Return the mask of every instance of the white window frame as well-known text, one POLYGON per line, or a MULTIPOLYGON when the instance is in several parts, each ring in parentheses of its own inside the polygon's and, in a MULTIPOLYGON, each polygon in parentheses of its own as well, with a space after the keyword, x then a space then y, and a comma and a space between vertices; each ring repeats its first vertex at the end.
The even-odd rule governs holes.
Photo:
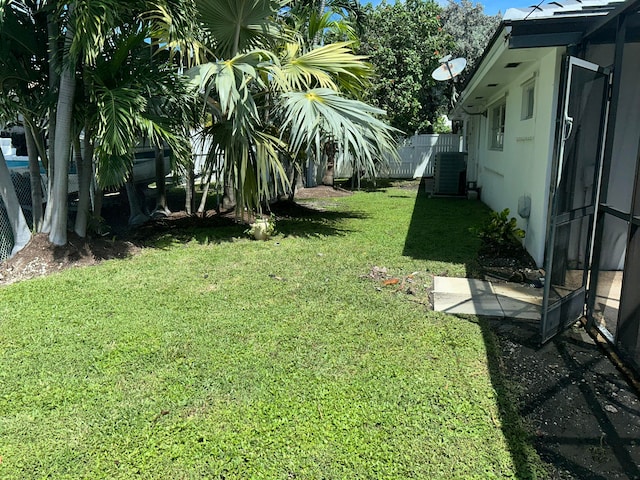
POLYGON ((489 109, 490 114, 489 117, 489 149, 494 150, 503 151, 504 143, 506 108, 506 97, 504 97, 492 105, 489 109))
POLYGON ((525 120, 530 119, 534 117, 535 107, 535 77, 525 82, 522 86, 522 99, 521 120, 525 120))

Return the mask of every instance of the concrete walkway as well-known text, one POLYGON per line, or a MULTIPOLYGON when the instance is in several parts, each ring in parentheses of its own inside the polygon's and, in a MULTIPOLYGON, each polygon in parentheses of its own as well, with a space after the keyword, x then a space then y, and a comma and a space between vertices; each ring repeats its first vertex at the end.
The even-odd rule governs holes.
POLYGON ((469 314, 494 317, 539 320, 541 315, 541 309, 543 294, 543 290, 512 283, 493 283, 482 280, 463 278, 439 277, 435 276, 433 284, 433 296, 434 310, 455 314, 469 314))

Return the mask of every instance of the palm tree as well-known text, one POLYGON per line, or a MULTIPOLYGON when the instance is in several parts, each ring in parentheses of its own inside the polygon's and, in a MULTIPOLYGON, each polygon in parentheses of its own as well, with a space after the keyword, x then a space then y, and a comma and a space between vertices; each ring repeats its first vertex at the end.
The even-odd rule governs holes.
MULTIPOLYGON (((43 230, 48 232, 50 241, 55 244, 65 244, 67 236, 67 175, 73 143, 78 145, 77 136, 82 128, 86 129, 84 153, 89 157, 80 163, 84 166, 80 187, 80 210, 76 224, 77 234, 85 235, 89 192, 87 185, 91 172, 91 153, 94 146, 96 155, 103 160, 99 165, 102 179, 113 184, 118 172, 127 171, 127 160, 131 158, 133 136, 143 132, 156 143, 163 141, 174 144, 174 154, 186 158, 185 142, 179 140, 169 127, 157 119, 157 108, 151 108, 148 96, 153 94, 151 87, 140 82, 134 88, 96 83, 103 72, 98 67, 108 65, 108 55, 116 52, 120 57, 111 57, 114 64, 122 63, 129 54, 115 48, 115 42, 125 40, 123 32, 142 31, 143 13, 160 10, 181 13, 184 20, 190 13, 177 8, 190 0, 129 1, 121 0, 74 1, 70 2, 14 0, 11 4, 16 10, 48 15, 49 62, 51 70, 49 91, 56 94, 56 106, 50 117, 49 139, 52 145, 49 166, 50 187, 43 230), (93 124, 79 121, 78 113, 85 115, 86 122, 91 120, 91 105, 106 107, 101 109, 94 108, 93 112, 100 112, 93 124), (105 168, 105 158, 110 158, 112 165, 105 168), (135 118, 123 118, 132 114, 140 114, 135 118), (128 121, 131 129, 122 128, 128 121)), ((157 26, 160 22, 146 22, 157 26)))
POLYGON ((359 101, 346 98, 334 90, 319 88, 301 92, 289 92, 283 94, 281 118, 283 119, 283 130, 289 134, 291 148, 296 152, 303 150, 308 152, 315 147, 315 157, 320 158, 320 147, 328 142, 336 144, 344 159, 351 159, 354 172, 363 171, 372 177, 376 177, 378 165, 386 159, 397 158, 396 144, 393 136, 397 131, 375 117, 383 115, 383 111, 359 101))
POLYGON ((72 144, 73 112, 77 80, 77 64, 94 64, 110 34, 117 25, 118 12, 124 7, 115 0, 103 0, 99 2, 55 2, 55 24, 59 29, 59 37, 53 36, 52 40, 57 43, 57 38, 63 38, 63 47, 56 61, 61 68, 56 103, 52 167, 48 173, 51 178, 44 230, 49 233, 49 240, 55 245, 65 245, 67 240, 68 202, 68 174, 72 144))
POLYGON ((370 70, 364 59, 353 54, 347 42, 308 48, 304 41, 278 23, 281 3, 266 0, 233 2, 233 9, 224 2, 204 2, 210 7, 201 18, 205 30, 210 33, 211 51, 219 55, 230 55, 191 70, 191 75, 203 91, 207 106, 214 120, 210 130, 215 148, 221 149, 225 155, 225 177, 233 179, 235 190, 241 200, 238 206, 260 209, 260 204, 275 192, 290 188, 282 162, 282 158, 295 158, 300 151, 314 155, 317 162, 320 158, 320 151, 310 147, 333 141, 343 149, 343 154, 351 154, 370 172, 375 172, 375 161, 385 161, 382 153, 394 156, 393 130, 374 117, 382 112, 339 95, 338 90, 347 88, 356 91, 364 86, 370 70), (304 99, 314 99, 310 106, 303 107, 304 99))
POLYGON ((40 231, 42 221, 42 197, 39 156, 46 167, 47 161, 43 131, 47 121, 47 80, 46 61, 47 57, 46 44, 46 18, 35 11, 36 1, 28 7, 20 8, 13 2, 2 7, 2 18, 0 18, 0 100, 3 104, 6 115, 14 121, 24 125, 27 143, 31 184, 33 230, 40 231))
MULTIPOLYGON (((127 28, 122 26, 105 47, 94 68, 87 69, 85 84, 92 94, 88 102, 89 115, 85 130, 85 138, 91 138, 92 148, 95 154, 97 179, 100 187, 119 187, 129 181, 132 172, 135 147, 142 137, 156 148, 164 150, 165 143, 171 150, 175 165, 179 166, 190 162, 191 154, 188 139, 191 109, 195 96, 184 79, 179 76, 167 59, 158 56, 154 62, 149 62, 150 46, 145 41, 150 33, 136 25, 127 28)), ((132 208, 131 219, 142 219, 142 211, 135 209, 134 197, 129 195, 132 208)), ((129 184, 128 191, 133 193, 129 184)))

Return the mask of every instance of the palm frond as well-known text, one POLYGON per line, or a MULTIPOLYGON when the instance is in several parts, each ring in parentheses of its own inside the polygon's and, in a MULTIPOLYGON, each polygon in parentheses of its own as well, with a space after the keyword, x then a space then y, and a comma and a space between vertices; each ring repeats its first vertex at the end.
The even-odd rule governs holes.
POLYGON ((266 87, 258 71, 271 62, 277 61, 272 53, 262 50, 257 50, 245 54, 241 54, 226 61, 210 63, 193 68, 187 72, 194 84, 200 88, 206 99, 210 99, 215 102, 222 119, 233 121, 234 131, 239 132, 252 129, 249 124, 259 122, 258 110, 253 93, 266 87))
POLYGON ((358 101, 342 97, 335 91, 328 89, 313 89, 306 92, 289 92, 282 95, 281 115, 284 133, 288 135, 290 145, 293 152, 316 150, 318 159, 321 145, 330 142, 337 144, 343 154, 350 155, 357 167, 375 177, 378 166, 398 159, 395 136, 399 132, 386 124, 375 116, 383 115, 384 111, 358 101))
POLYGON ((69 9, 72 13, 68 27, 74 32, 70 50, 71 59, 79 59, 82 55, 88 64, 94 64, 105 44, 114 32, 117 25, 118 13, 123 10, 123 3, 116 0, 102 0, 98 1, 84 0, 76 0, 69 9))
POLYGON ((203 28, 208 33, 212 43, 211 47, 218 58, 230 58, 244 51, 267 47, 273 44, 282 37, 281 29, 275 19, 282 2, 271 0, 196 0, 197 9, 199 13, 203 28))
POLYGON ((272 198, 274 194, 286 192, 288 187, 288 179, 281 160, 286 151, 286 144, 280 139, 265 132, 257 130, 247 131, 242 136, 235 132, 231 122, 227 121, 222 121, 209 126, 204 134, 212 139, 207 157, 210 167, 218 170, 219 163, 223 163, 222 175, 230 180, 238 200, 237 209, 246 208, 259 211, 262 203, 272 198))
POLYGON ((277 86, 281 91, 304 90, 311 88, 328 88, 334 90, 342 89, 357 91, 362 89, 367 83, 367 79, 372 73, 372 67, 365 61, 366 57, 355 55, 349 47, 350 42, 341 42, 316 48, 306 53, 301 53, 301 46, 294 44, 288 44, 280 66, 275 64, 270 67, 273 73, 277 86))
POLYGON ((101 86, 96 86, 94 100, 98 117, 94 142, 97 159, 97 176, 101 186, 121 186, 124 182, 132 161, 132 150, 138 139, 136 120, 146 108, 146 99, 140 95, 138 91, 130 88, 119 88, 111 89, 101 86), (116 160, 124 161, 123 165, 115 165, 116 160))
POLYGON ((196 11, 196 0, 161 0, 152 9, 143 13, 142 19, 150 24, 150 37, 159 51, 168 51, 170 61, 177 57, 181 65, 191 66, 206 61, 207 49, 202 42, 202 33, 197 15, 192 14, 196 11))

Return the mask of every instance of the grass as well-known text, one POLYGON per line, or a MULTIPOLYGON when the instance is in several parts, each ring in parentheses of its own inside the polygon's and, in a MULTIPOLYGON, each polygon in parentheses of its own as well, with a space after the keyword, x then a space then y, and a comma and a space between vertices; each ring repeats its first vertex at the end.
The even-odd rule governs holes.
POLYGON ((137 257, 0 288, 0 477, 4 479, 45 478, 217 478, 221 479, 362 478, 534 478, 541 466, 516 418, 509 413, 505 387, 490 364, 496 346, 486 346, 481 324, 428 310, 424 304, 432 273, 463 276, 473 269, 478 244, 467 229, 482 222, 488 212, 477 202, 425 198, 414 190, 389 187, 344 198, 313 201, 326 211, 278 221, 279 234, 269 242, 249 241, 238 226, 185 232, 180 237, 164 237, 137 257), (392 276, 417 279, 413 296, 367 277, 374 266, 385 267, 392 276))

